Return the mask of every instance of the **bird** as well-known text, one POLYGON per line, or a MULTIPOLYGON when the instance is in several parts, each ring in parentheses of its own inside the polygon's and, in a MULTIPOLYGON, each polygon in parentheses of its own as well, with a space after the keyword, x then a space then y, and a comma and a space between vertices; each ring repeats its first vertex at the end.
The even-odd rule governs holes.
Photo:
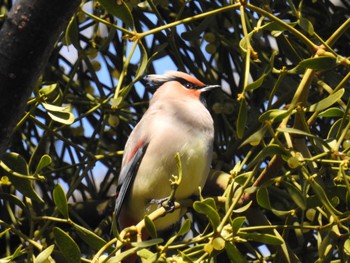
MULTIPOLYGON (((214 130, 214 124, 213 119, 205 104, 205 93, 221 86, 218 85, 206 85, 196 78, 186 73, 178 71, 168 71, 162 75, 152 74, 147 76, 148 83, 157 88, 150 101, 148 108, 129 136, 124 149, 121 170, 119 175, 116 202, 114 211, 119 229, 134 225, 159 207, 159 203, 153 200, 165 200, 171 192, 170 178, 178 173, 178 162, 175 157, 178 153, 182 169, 182 180, 175 193, 175 200, 183 200, 199 194, 199 187, 203 188, 209 174, 213 152, 214 130)), ((187 209, 177 209, 154 221, 157 230, 165 230, 176 224, 185 213, 187 209)))

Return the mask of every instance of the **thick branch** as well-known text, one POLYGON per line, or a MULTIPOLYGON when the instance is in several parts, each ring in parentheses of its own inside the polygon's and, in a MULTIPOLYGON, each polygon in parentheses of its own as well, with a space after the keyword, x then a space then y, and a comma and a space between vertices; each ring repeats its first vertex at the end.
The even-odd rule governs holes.
POLYGON ((47 62, 56 42, 82 0, 18 0, 8 14, 0 31, 0 155, 4 152, 8 145, 13 130, 24 111, 26 103, 37 81, 47 62))

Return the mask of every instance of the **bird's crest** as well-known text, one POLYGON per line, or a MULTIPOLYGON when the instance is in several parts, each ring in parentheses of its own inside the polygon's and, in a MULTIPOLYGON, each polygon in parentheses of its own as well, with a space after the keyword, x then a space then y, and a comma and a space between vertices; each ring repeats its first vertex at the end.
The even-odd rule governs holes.
POLYGON ((160 86, 166 82, 171 81, 178 81, 183 84, 186 83, 190 83, 197 87, 203 87, 206 85, 194 77, 186 73, 178 71, 167 71, 165 74, 161 75, 155 74, 151 74, 147 76, 147 79, 150 85, 155 87, 159 87, 160 86))

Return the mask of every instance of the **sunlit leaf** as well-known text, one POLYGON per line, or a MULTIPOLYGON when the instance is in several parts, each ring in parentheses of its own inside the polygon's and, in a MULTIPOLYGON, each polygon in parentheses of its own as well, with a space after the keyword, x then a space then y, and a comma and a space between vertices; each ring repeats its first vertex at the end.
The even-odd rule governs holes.
POLYGON ((338 108, 334 107, 335 108, 330 108, 323 111, 318 114, 318 117, 342 117, 344 115, 344 111, 338 108))
POLYGON ((145 225, 147 232, 152 239, 157 238, 157 232, 154 222, 147 216, 144 217, 145 223, 145 225))
POLYGON ((152 247, 153 246, 161 243, 165 241, 161 238, 154 238, 156 239, 145 240, 147 241, 136 242, 132 242, 131 244, 133 247, 142 248, 152 247))
POLYGON ((331 56, 320 56, 318 57, 310 58, 302 60, 299 64, 298 67, 301 68, 309 68, 315 70, 323 70, 328 69, 332 67, 336 66, 336 58, 331 56))
POLYGON ((44 168, 51 164, 52 160, 50 156, 46 154, 44 154, 41 158, 38 165, 37 165, 36 169, 35 174, 37 174, 44 168))
POLYGON ((72 124, 74 121, 74 115, 72 113, 64 112, 48 112, 48 114, 51 118, 51 119, 55 121, 63 124, 68 125, 72 124))
POLYGON ((293 111, 288 110, 276 109, 272 109, 265 112, 259 117, 259 121, 263 123, 266 121, 270 121, 272 123, 273 121, 277 121, 282 119, 293 113, 293 111))
POLYGON ((237 214, 239 213, 243 213, 248 210, 253 202, 254 201, 251 201, 249 202, 243 206, 233 210, 233 212, 237 214))
POLYGON ((346 241, 344 243, 344 251, 349 257, 350 255, 350 239, 346 239, 346 241))
POLYGON ((73 123, 74 121, 74 115, 70 112, 70 108, 69 106, 65 106, 63 107, 49 104, 45 103, 41 103, 48 112, 48 115, 55 121, 59 122, 63 124, 69 125, 73 123))
POLYGON ((202 201, 198 201, 194 202, 193 207, 196 212, 206 215, 209 219, 214 229, 220 224, 220 217, 216 209, 216 206, 212 204, 211 198, 208 198, 202 201))
POLYGON ((145 262, 155 262, 159 261, 156 259, 159 259, 159 255, 157 253, 153 253, 153 252, 147 249, 142 249, 137 251, 137 255, 141 258, 146 260, 145 262))
POLYGON ((52 245, 48 247, 39 254, 34 261, 34 263, 47 263, 54 262, 54 261, 49 259, 54 249, 54 245, 52 245))
POLYGON ((50 85, 45 86, 39 90, 39 94, 44 97, 43 98, 45 102, 48 102, 52 104, 56 104, 62 97, 63 94, 57 83, 55 83, 50 85))
POLYGON ((279 128, 277 129, 279 132, 283 132, 293 134, 301 135, 310 137, 314 137, 315 136, 311 134, 301 130, 293 128, 279 128))
POLYGON ((306 111, 309 112, 321 111, 329 107, 341 99, 341 98, 344 94, 345 90, 343 89, 339 89, 339 90, 331 94, 326 98, 306 108, 306 111))

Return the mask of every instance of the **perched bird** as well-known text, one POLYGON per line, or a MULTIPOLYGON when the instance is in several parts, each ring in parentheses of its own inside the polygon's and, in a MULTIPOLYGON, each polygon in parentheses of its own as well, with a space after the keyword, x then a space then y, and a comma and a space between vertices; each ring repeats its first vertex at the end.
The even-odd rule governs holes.
MULTIPOLYGON (((210 86, 206 85, 197 79, 185 73, 176 71, 170 71, 163 75, 149 75, 148 80, 151 85, 158 87, 152 98, 148 109, 129 137, 125 147, 121 170, 118 182, 119 191, 116 202, 115 214, 118 219, 119 227, 123 228, 138 223, 146 215, 156 210, 159 205, 153 200, 161 200, 168 197, 171 192, 170 180, 172 176, 178 174, 177 162, 175 155, 179 152, 182 168, 182 180, 176 191, 175 200, 185 199, 198 194, 198 188, 204 186, 209 172, 212 157, 214 132, 213 120, 204 103, 203 93, 220 86, 214 85, 210 86)), ((158 230, 163 230, 171 226, 179 220, 184 213, 184 209, 178 209, 154 221, 158 230)))

